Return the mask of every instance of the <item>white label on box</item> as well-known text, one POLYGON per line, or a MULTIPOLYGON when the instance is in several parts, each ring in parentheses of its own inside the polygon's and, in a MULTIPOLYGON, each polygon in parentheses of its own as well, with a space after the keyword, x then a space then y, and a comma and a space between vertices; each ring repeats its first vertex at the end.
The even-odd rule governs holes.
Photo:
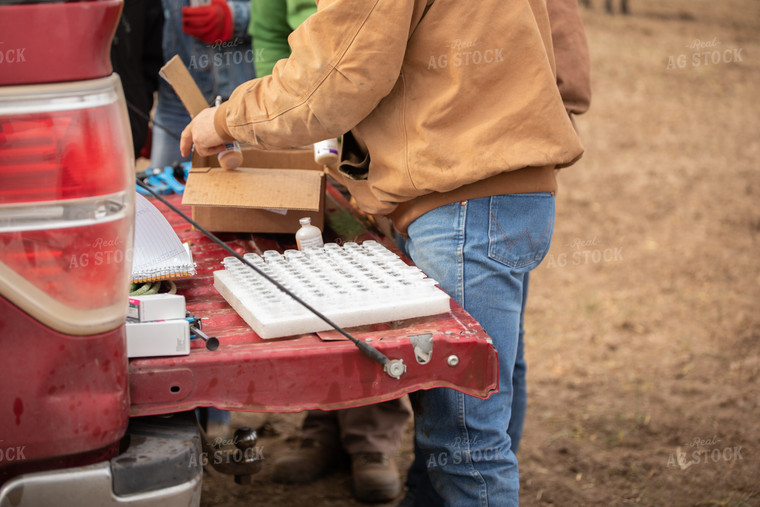
POLYGON ((137 320, 139 320, 140 313, 139 310, 139 302, 130 298, 129 301, 129 305, 127 313, 127 318, 137 320))

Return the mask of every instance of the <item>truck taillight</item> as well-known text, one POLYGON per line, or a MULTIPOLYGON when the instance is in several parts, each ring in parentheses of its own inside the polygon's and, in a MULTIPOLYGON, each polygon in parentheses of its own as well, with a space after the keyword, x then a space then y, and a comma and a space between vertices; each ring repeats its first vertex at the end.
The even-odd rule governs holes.
POLYGON ((122 147, 114 147, 114 139, 121 138, 120 123, 113 120, 119 117, 116 103, 87 109, 25 115, 10 115, 0 119, 0 156, 2 160, 0 192, 0 204, 24 203, 93 196, 123 190, 126 186, 126 174, 115 174, 109 167, 123 158, 122 147))
POLYGON ((2 88, 0 92, 0 293, 40 321, 61 332, 82 335, 107 331, 123 322, 128 293, 134 214, 134 179, 129 129, 121 86, 117 75, 84 83, 2 88))

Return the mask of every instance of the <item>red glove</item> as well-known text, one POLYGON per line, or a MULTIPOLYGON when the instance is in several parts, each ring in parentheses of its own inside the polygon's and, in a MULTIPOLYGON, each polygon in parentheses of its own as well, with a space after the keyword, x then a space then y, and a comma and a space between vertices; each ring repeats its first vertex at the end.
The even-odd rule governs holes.
POLYGON ((211 4, 194 7, 182 7, 182 24, 183 32, 193 36, 206 43, 211 44, 215 42, 224 42, 229 40, 233 37, 234 29, 231 11, 225 0, 211 0, 211 4))

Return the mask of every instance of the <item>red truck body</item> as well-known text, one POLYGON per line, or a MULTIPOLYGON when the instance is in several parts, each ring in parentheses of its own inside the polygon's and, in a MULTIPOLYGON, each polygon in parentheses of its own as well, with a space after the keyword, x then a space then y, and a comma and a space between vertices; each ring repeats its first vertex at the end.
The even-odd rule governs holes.
POLYGON ((3 415, 0 421, 0 482, 21 472, 73 463, 87 464, 115 456, 129 420, 128 382, 122 310, 128 288, 129 253, 133 226, 133 164, 128 147, 129 133, 121 85, 112 73, 109 55, 111 40, 123 5, 117 0, 96 2, 0 5, 0 233, 0 326, 3 348, 0 365, 4 378, 0 399, 3 415))

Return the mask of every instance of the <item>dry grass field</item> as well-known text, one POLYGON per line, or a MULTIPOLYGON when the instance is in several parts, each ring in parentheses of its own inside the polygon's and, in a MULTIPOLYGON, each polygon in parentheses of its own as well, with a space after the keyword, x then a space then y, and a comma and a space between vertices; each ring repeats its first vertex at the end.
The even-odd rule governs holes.
MULTIPOLYGON (((592 55, 593 100, 591 110, 576 121, 587 150, 581 162, 561 173, 555 236, 548 257, 532 277, 526 341, 529 370, 529 409, 520 453, 521 503, 527 506, 637 505, 760 505, 760 96, 760 4, 757 0, 689 1, 630 0, 631 16, 608 16, 600 0, 591 9, 582 10, 592 55)), ((205 476, 203 506, 273 505, 354 506, 348 472, 339 471, 309 486, 283 486, 270 482, 266 464, 251 486, 240 487, 212 471, 205 476)), ((264 457, 271 458, 298 439, 300 414, 234 414, 234 421, 263 426, 264 457)), ((397 462, 404 471, 411 458, 411 427, 397 462)))

